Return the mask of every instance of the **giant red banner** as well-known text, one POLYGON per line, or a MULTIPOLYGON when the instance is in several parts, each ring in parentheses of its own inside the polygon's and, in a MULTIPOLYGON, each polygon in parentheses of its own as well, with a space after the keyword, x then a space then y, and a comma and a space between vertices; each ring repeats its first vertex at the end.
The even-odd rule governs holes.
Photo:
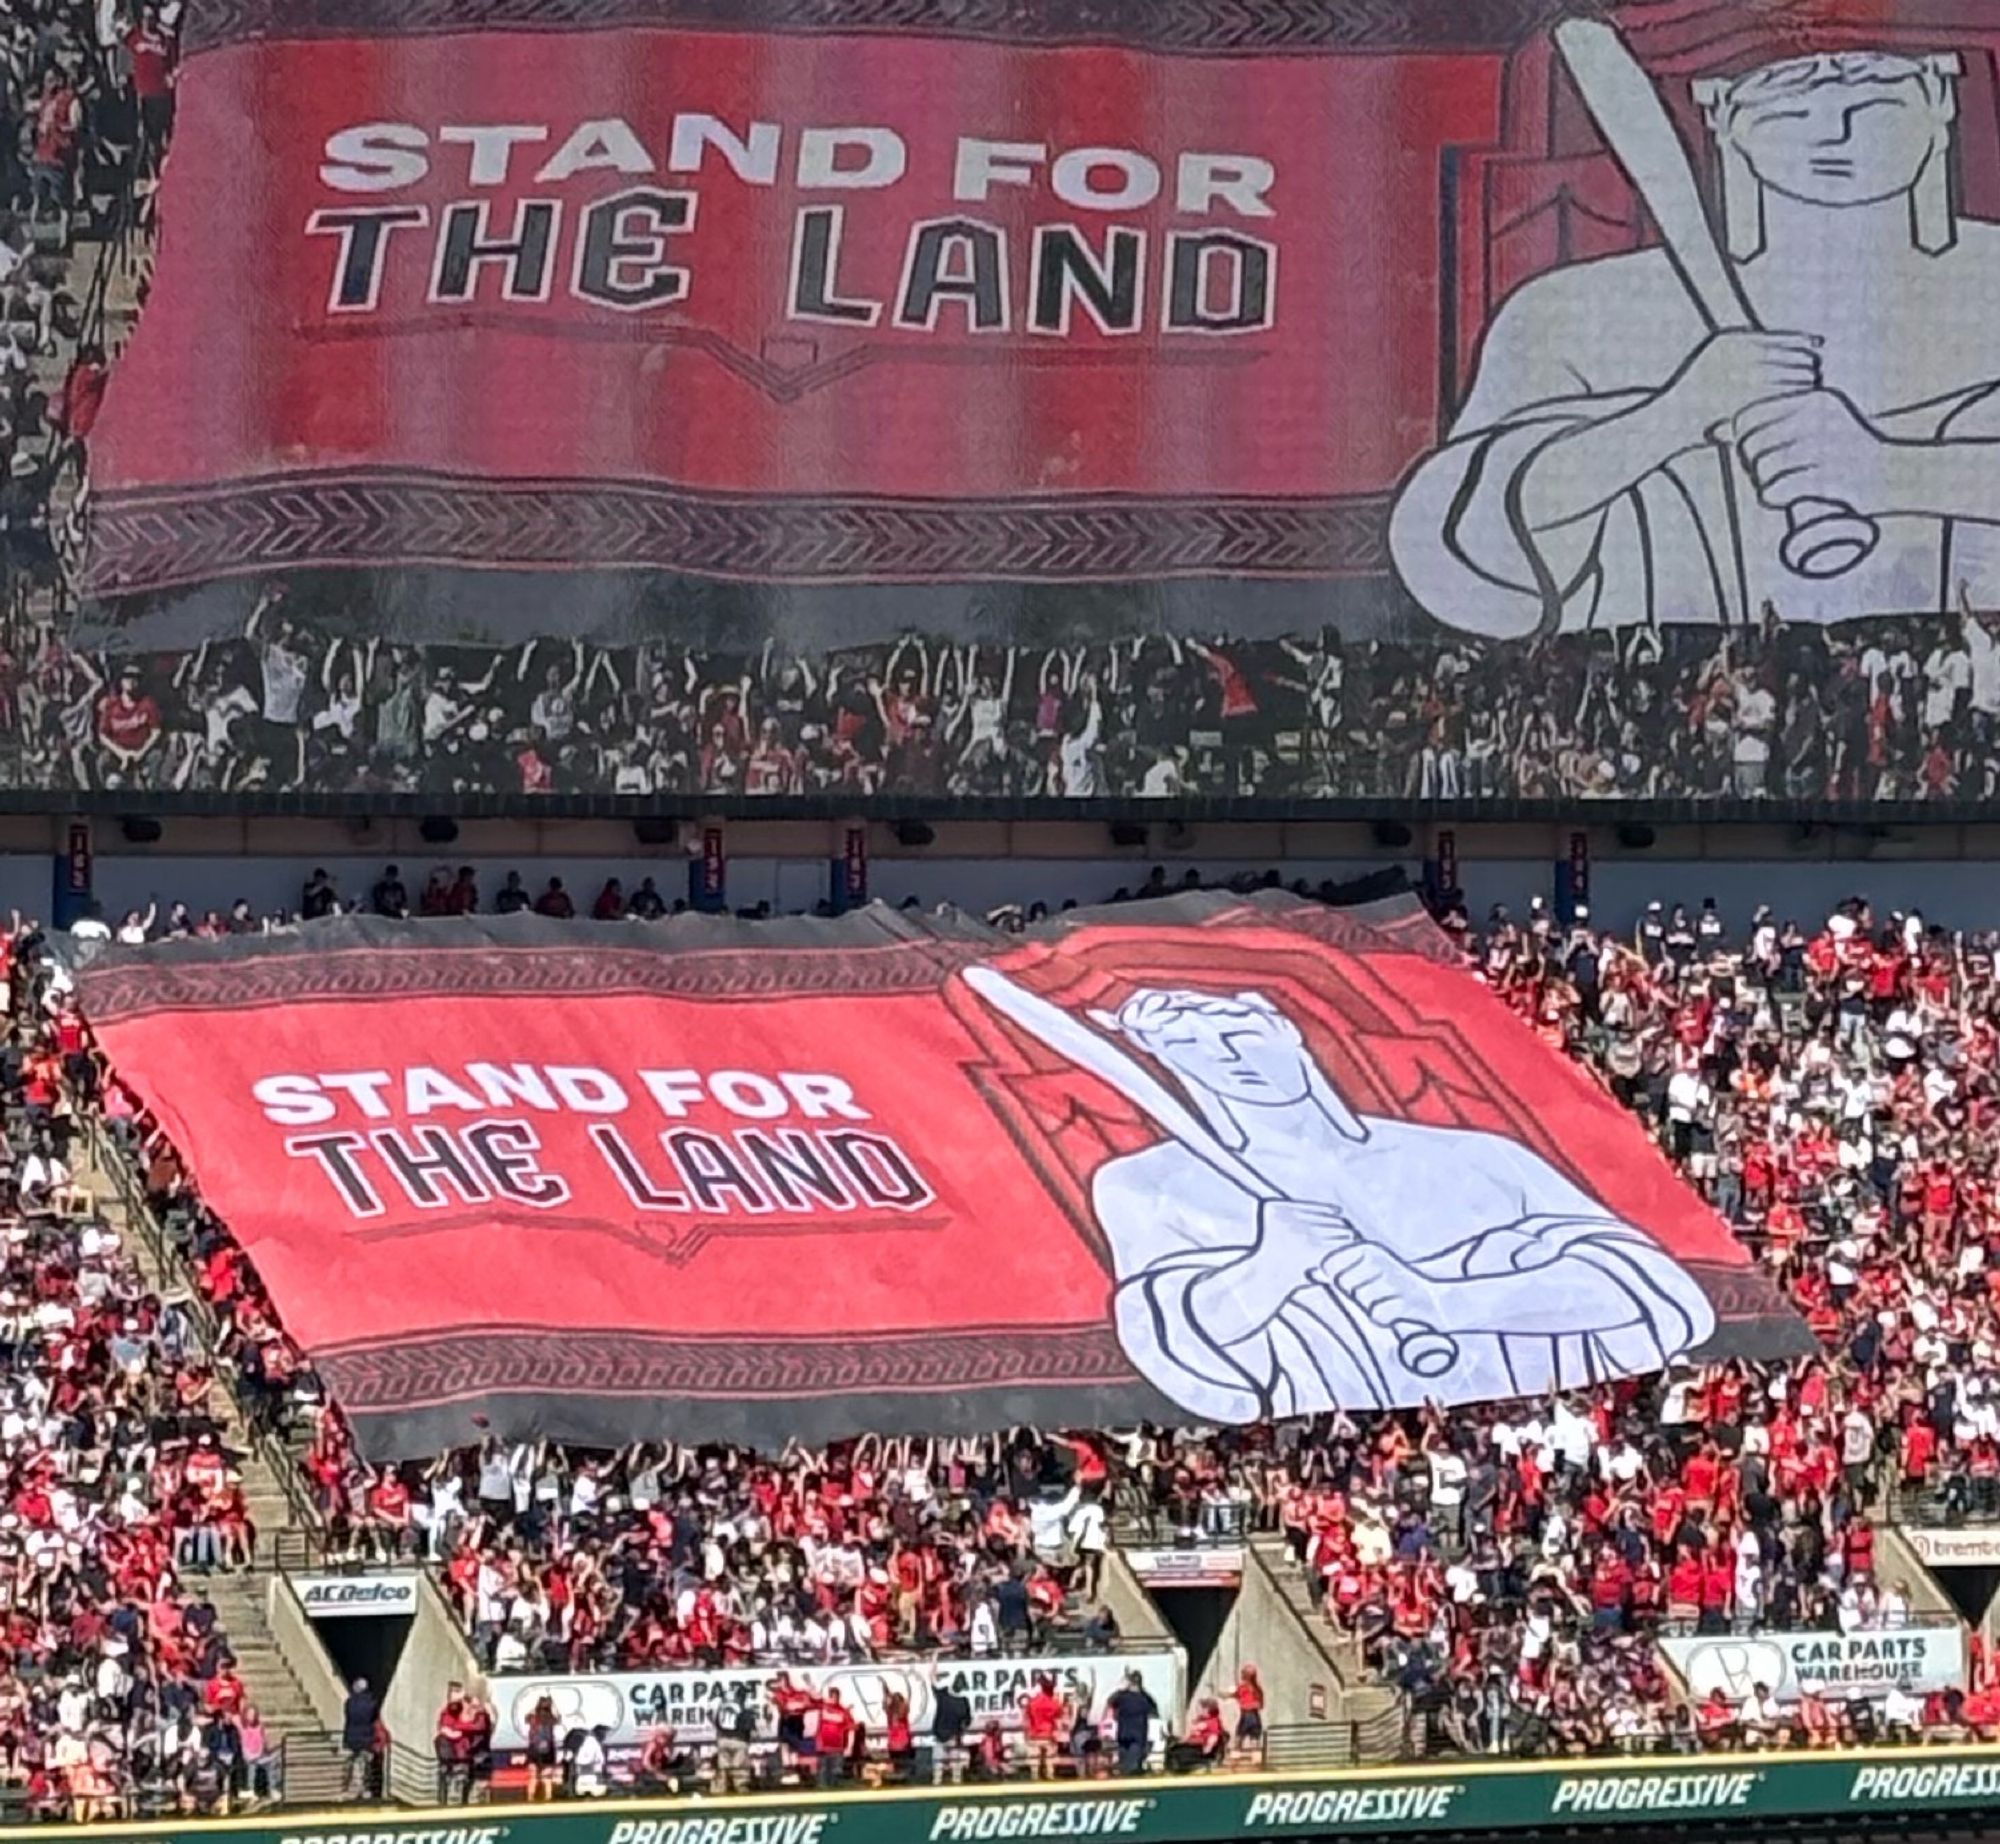
POLYGON ((837 921, 753 925, 693 918, 623 934, 536 921, 332 925, 284 937, 112 952, 83 976, 83 996, 109 1058, 181 1149, 207 1202, 237 1230, 277 1305, 377 1454, 416 1453, 493 1430, 610 1443, 648 1432, 773 1441, 887 1431, 1257 1417, 1527 1394, 1653 1371, 1684 1354, 1787 1355, 1811 1343, 1737 1245, 1616 1105, 1475 983, 1413 904, 1340 912, 1279 898, 1198 897, 1078 916, 1025 943, 969 924, 870 911, 837 921))
POLYGON ((309 563, 645 567, 808 582, 1337 576, 1380 565, 1387 489, 1439 425, 1439 333, 1456 311, 1436 250, 1410 230, 1437 217, 1442 150, 1487 145, 1497 131, 1503 46, 1547 10, 1540 5, 1224 7, 919 6, 850 0, 785 11, 707 0, 623 4, 275 5, 195 0, 164 212, 157 285, 103 421, 92 586, 107 595, 309 563))
MULTIPOLYGON (((939 585, 1228 578, 1240 585, 1227 627, 1306 633, 1331 614, 1383 625, 1389 576, 1446 625, 1506 638, 1557 626, 1936 613, 1988 585, 1998 512, 1960 480, 1996 437, 1983 318, 2000 198, 1993 19, 1975 0, 1286 0, 828 0, 784 8, 718 0, 191 0, 156 283, 100 424, 91 586, 106 597, 309 565, 646 570, 759 583, 929 585, 934 593, 875 624, 949 632, 980 605, 939 585), (1740 413, 1798 398, 1781 429, 1790 475, 1740 413), (1306 580, 1343 594, 1248 593, 1306 580)), ((589 622, 610 612, 583 594, 542 622, 589 622)), ((756 612, 805 624, 797 602, 756 612)))

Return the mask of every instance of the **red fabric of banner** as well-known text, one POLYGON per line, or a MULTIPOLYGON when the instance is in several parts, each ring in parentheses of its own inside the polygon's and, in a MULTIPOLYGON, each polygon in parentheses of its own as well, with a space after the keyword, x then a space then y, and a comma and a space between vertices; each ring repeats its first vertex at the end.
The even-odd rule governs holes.
MULTIPOLYGON (((1338 1206, 1363 1243, 1485 1251, 1457 1265, 1488 1293, 1514 1268, 1557 1259, 1578 1285, 1640 1251, 1640 1290, 1685 1287, 1682 1346, 1788 1350, 1799 1332, 1728 1234, 1617 1107, 1443 956, 1426 923, 1201 899, 1098 917, 1027 944, 827 923, 824 944, 695 946, 675 929, 618 937, 538 923, 341 926, 324 938, 110 957, 83 986, 107 1054, 187 1156, 205 1199, 240 1235, 288 1327, 315 1356, 375 1447, 421 1449, 495 1423, 607 1440, 664 1424, 751 1437, 1235 1412, 1202 1383, 1211 1344, 1241 1362, 1263 1331, 1215 1333, 1211 1299, 1160 1293, 1188 1268, 1275 1247, 1280 1232, 1237 1183, 1338 1206), (1303 1111, 1347 1120, 1330 1161, 1292 1162, 1262 1124, 1303 1111), (1273 1111, 1241 1068, 1310 1071, 1307 1102, 1273 1111), (1135 1213, 1129 1187, 1164 1158, 1186 1169, 1135 1213), (1402 1202, 1443 1181, 1429 1210, 1402 1202)), ((1504 1373, 1481 1366, 1477 1311, 1439 1332, 1457 1367, 1422 1383, 1377 1363, 1387 1400, 1511 1393, 1504 1373)), ((1312 1388, 1270 1377, 1270 1412, 1308 1405, 1312 1388)), ((1632 1369, 1613 1337, 1588 1362, 1632 1369)))
MULTIPOLYGON (((352 562, 682 563, 734 576, 814 578, 951 574, 1173 575, 1187 537, 1122 515, 1054 569, 1043 528, 1021 534, 945 535, 814 550, 763 523, 734 535, 711 529, 792 499, 862 517, 883 502, 1050 503, 1364 505, 1367 561, 1378 559, 1380 498, 1436 435, 1446 287, 1435 248, 1442 150, 1495 136, 1501 61, 1490 52, 1422 56, 1178 56, 1123 47, 637 28, 620 31, 470 31, 228 43, 188 61, 162 200, 163 245, 145 316, 118 369, 92 449, 95 490, 108 511, 92 571, 105 593, 346 553, 338 526, 388 517, 379 495, 433 493, 432 533, 398 501, 392 542, 352 562), (641 204, 611 232, 630 250, 608 273, 635 288, 662 262, 686 271, 681 299, 619 307, 579 291, 590 206, 635 190, 686 194, 691 221, 643 253, 662 222, 641 204), (533 530, 519 503, 487 526, 481 555, 439 497, 453 481, 545 491, 622 482, 677 489, 675 501, 565 507, 557 529, 533 530), (546 259, 530 277, 487 262, 457 299, 441 276, 453 207, 479 207, 484 239, 506 241, 528 200, 556 206, 546 259), (1055 322, 1036 318, 1037 276, 1055 260, 1039 238, 1067 227, 1112 277, 1111 232, 1134 242, 1133 286, 1100 316, 1074 287, 1055 322), (859 125, 892 139, 902 176, 865 188, 818 174, 808 137, 859 125), (906 316, 924 226, 955 222, 994 239, 942 252, 943 295, 906 316), (356 300, 335 298, 353 215, 389 211, 378 272, 356 300), (1175 241, 1216 234, 1265 250, 1260 311, 1229 327, 1236 246, 1204 255, 1175 241), (839 212, 822 305, 802 312, 803 211, 839 212), (312 501, 328 529, 307 531, 275 482, 352 483, 348 502, 312 501), (1002 320, 985 322, 959 291, 990 254, 1002 320), (695 116, 712 118, 741 151, 699 137, 695 116), (289 551, 259 541, 257 521, 286 526, 289 551), (1176 310, 1177 260, 1194 291, 1176 310), (623 527, 683 519, 680 534, 623 527), (173 532, 132 526, 140 507, 173 532), (373 150, 338 154, 343 132, 373 150)), ((1234 556, 1203 553, 1203 567, 1283 575, 1341 568, 1316 524, 1311 555, 1252 523, 1234 556)), ((849 142, 825 163, 849 175, 863 155, 849 142)))

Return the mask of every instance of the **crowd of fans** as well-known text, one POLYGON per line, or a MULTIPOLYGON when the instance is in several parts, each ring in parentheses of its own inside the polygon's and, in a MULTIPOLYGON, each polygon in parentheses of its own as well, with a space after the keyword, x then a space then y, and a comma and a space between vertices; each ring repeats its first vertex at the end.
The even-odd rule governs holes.
POLYGON ((269 589, 239 635, 189 653, 106 656, 73 649, 54 626, 0 662, 0 686, 20 707, 11 746, 23 785, 187 790, 765 796, 828 794, 1070 798, 1253 795, 1280 797, 1976 800, 1992 795, 2000 724, 2000 621, 1982 611, 1839 626, 1650 629, 1553 636, 1524 651, 1433 631, 1392 637, 1198 641, 1165 636, 1054 647, 982 647, 917 636, 824 655, 694 653, 663 640, 632 647, 544 639, 518 647, 396 645, 379 638, 397 624, 300 601, 327 591, 269 589))
POLYGON ((1966 1691, 1895 1684, 1858 1698, 1814 1682, 1782 1704, 1769 1683, 1682 1699, 1661 1668, 1660 1636, 1892 1630, 1918 1622, 1908 1583, 1876 1563, 1877 1524, 1892 1511, 1948 1519, 2000 1515, 2000 936, 1965 937, 1851 901, 1812 930, 1762 909, 1737 931, 1714 908, 1651 905, 1631 939, 1603 934, 1583 911, 1565 925, 1544 905, 1473 928, 1461 909, 1444 914, 1482 978, 1539 1033, 1590 1067, 1728 1220, 1818 1333, 1821 1355, 1788 1365, 1691 1366, 1561 1399, 1230 1432, 1188 1445, 1153 1479, 1160 1510, 1189 1531, 1227 1499, 1286 1534, 1327 1616, 1378 1673, 1403 1691, 1428 1743, 1475 1753, 1576 1753, 2000 1735, 2000 1688, 1975 1639, 1966 1691))
MULTIPOLYGON (((980 1722, 969 1698, 947 1680, 936 1685, 921 1716, 902 1691, 886 1691, 877 1709, 863 1708, 836 1684, 817 1685, 781 1671, 760 1687, 747 1683, 703 1720, 701 1736, 656 1721, 622 1767, 614 1768, 610 1728, 565 1725, 553 1694, 540 1695, 524 1719, 525 1743, 520 1762, 502 1769, 492 1749, 497 1716, 487 1698, 452 1683, 434 1725, 438 1804, 482 1802, 497 1790, 522 1793, 528 1801, 601 1796, 617 1786, 642 1794, 731 1793, 808 1786, 994 1783, 1028 1776, 1037 1781, 1141 1775, 1157 1764, 1173 1772, 1256 1765, 1262 1760, 1264 1691, 1255 1667, 1245 1664, 1228 1699, 1237 1709, 1233 1730, 1222 1716, 1223 1697, 1202 1698, 1181 1737, 1162 1737, 1163 1714, 1139 1671, 1128 1671, 1102 1696, 1077 1677, 1039 1670, 1020 1701, 1018 1726, 1009 1728, 995 1715, 980 1722)), ((376 1703, 363 1682, 348 1703, 350 1760, 366 1761, 376 1703)))
MULTIPOLYGON (((79 483, 106 380, 105 356, 95 322, 88 252, 101 257, 136 227, 169 128, 180 0, 14 0, 0 20, 0 607, 7 635, 54 631, 53 618, 67 607, 58 488, 79 483)), ((0 717, 14 730, 25 648, 14 643, 0 669, 0 717)))
POLYGON ((1405 1574, 1394 1566, 1377 1605, 1355 1604, 1352 1568, 1332 1563, 1331 1600, 1406 1687, 1440 1704, 1448 1727, 1526 1731, 1567 1749, 1709 1728, 1734 1741, 1803 1730, 1812 1741, 1915 1730, 1996 1732, 2000 1714, 1985 1660, 1976 1657, 1971 1692, 1834 1702, 1810 1694, 1795 1707, 1665 1712, 1645 1636, 1676 1627, 1705 1634, 1792 1627, 1847 1632, 1910 1622, 1909 1586, 1875 1564, 1875 1528, 1890 1494, 1919 1493, 1951 1515, 1994 1510, 2000 1465, 2000 1326, 1990 1277, 2000 1278, 2000 1137, 1995 940, 1930 929, 1917 914, 1879 915, 1855 900, 1810 931, 1761 908, 1737 934, 1715 909, 1650 906, 1630 941, 1538 911, 1520 922, 1498 915, 1476 936, 1453 917, 1484 977, 1533 1027, 1583 1061, 1639 1116, 1789 1294, 1820 1339, 1822 1355, 1791 1366, 1676 1367, 1654 1383, 1621 1385, 1590 1402, 1493 1409, 1412 1433, 1431 1522, 1451 1535, 1405 1574), (1502 1709, 1467 1680, 1498 1662, 1510 1691, 1502 1709), (1418 1601, 1432 1605, 1433 1630, 1418 1630, 1418 1601))
POLYGON ((823 1458, 637 1447, 608 1457, 493 1443, 424 1468, 361 1476, 338 1448, 316 1447, 310 1464, 334 1540, 383 1554, 420 1549, 444 1563, 444 1581, 488 1670, 655 1670, 680 1665, 813 1664, 946 1651, 988 1657, 1107 1645, 1118 1633, 1109 1613, 1091 1600, 1107 1539, 1103 1457, 1087 1443, 1019 1436, 1010 1442, 863 1441, 823 1458))
POLYGON ((8 1021, 0 1056, 0 1658, 0 1805, 31 1819, 220 1812, 279 1794, 281 1752, 251 1702, 202 1578, 245 1561, 255 1536, 186 1297, 155 1288, 74 1175, 76 1110, 95 1104, 81 1021, 35 963, 33 934, 0 938, 0 1007, 8 1021))
MULTIPOLYGON (((608 1455, 490 1444, 414 1468, 366 1469, 235 1244, 89 1054, 83 1027, 25 932, 6 947, 13 1026, 0 1059, 6 1233, 0 1251, 0 1785, 37 1817, 216 1811, 278 1793, 278 1752, 247 1700, 199 1575, 243 1560, 254 1540, 188 1303, 159 1297, 69 1177, 71 1109, 94 1107, 139 1159, 222 1330, 218 1350, 260 1429, 294 1439, 336 1551, 434 1563, 486 1669, 566 1672, 935 1654, 1048 1656, 1117 1639, 1096 1592, 1113 1516, 1136 1513, 1197 1535, 1256 1526, 1285 1534, 1328 1620, 1408 1702, 1430 1743, 1474 1753, 1593 1753, 2000 1733, 2000 1692, 1978 1650, 1967 1692, 1677 1698, 1661 1664, 1660 1634, 1893 1628, 1914 1619, 1909 1586, 1876 1564, 1876 1526, 1902 1495, 1945 1517, 2000 1515, 2000 950, 1856 903, 1813 925, 1657 907, 1629 940, 1550 915, 1449 920, 1491 986, 1639 1114, 1800 1307, 1823 1350, 1796 1365, 1691 1368, 1562 1400, 1227 1431, 857 1443, 812 1456, 650 1446, 608 1455)), ((1555 635, 1524 651, 1450 636, 1202 641, 1169 637, 1004 649, 914 637, 812 658, 544 640, 520 648, 392 645, 353 589, 264 592, 237 638, 183 654, 100 655, 72 645, 62 624, 60 490, 80 478, 105 376, 75 258, 142 203, 171 121, 176 4, 14 0, 0 20, 0 613, 0 781, 85 788, 857 796, 1990 799, 2000 751, 2000 624, 1968 601, 1946 620, 1555 635)), ((413 891, 395 868, 345 905, 384 914, 656 915, 684 906, 644 880, 581 894, 444 870, 413 891)), ((946 1771, 1052 1770, 1051 1752, 1136 1766, 1119 1711, 1044 1707, 1016 1733, 939 1736, 946 1771)), ((813 1709, 796 1714, 798 1753, 895 1769, 922 1739, 813 1709)), ((242 905, 83 924, 124 941, 270 926, 242 905)), ((731 1769, 727 1734, 692 1752, 661 1733, 636 1771, 661 1787, 731 1769)), ((1207 1699, 1175 1733, 1203 1761, 1232 1749, 1207 1699)), ((467 1743, 445 1790, 472 1788, 480 1720, 469 1697, 452 1718, 467 1743)), ((568 1737, 558 1779, 588 1793, 606 1767, 568 1737)), ((316 879, 298 915, 334 914, 344 895, 316 879)))
MULTIPOLYGON (((302 884, 297 906, 260 911, 246 898, 198 913, 182 900, 119 912, 115 922, 93 898, 67 932, 77 941, 138 946, 146 942, 292 932, 302 924, 346 915, 395 920, 531 913, 547 919, 645 923, 688 912, 687 896, 666 897, 653 874, 606 875, 594 889, 572 891, 561 876, 527 878, 518 870, 505 871, 497 885, 482 882, 476 867, 438 862, 418 885, 395 863, 385 863, 376 878, 344 890, 333 874, 317 867, 302 884)), ((1144 879, 1113 891, 1108 902, 1142 901, 1211 888, 1192 867, 1177 881, 1155 865, 1144 879)), ((1014 932, 1048 918, 1048 904, 1007 904, 987 913, 989 924, 1014 932)), ((1238 873, 1226 887, 1240 891, 1280 888, 1276 873, 1238 873)), ((1289 888, 1294 895, 1325 900, 1337 891, 1333 880, 1296 881, 1289 888)), ((769 920, 775 913, 768 899, 735 910, 740 920, 769 920)), ((836 913, 830 900, 820 899, 813 912, 821 917, 836 913)), ((912 895, 901 904, 906 911, 922 907, 912 895)), ((1061 910, 1075 909, 1075 899, 1064 899, 1061 910)))
MULTIPOLYGON (((295 1433, 333 1547, 360 1557, 418 1556, 437 1566, 485 1667, 501 1672, 813 1663, 914 1654, 1033 1654, 1115 1638, 1095 1592, 1114 1517, 1198 1538, 1257 1527, 1285 1534, 1327 1618, 1366 1664, 1403 1693, 1422 1743, 1478 1753, 1583 1753, 2000 1733, 2000 1693, 1976 1644, 1969 1688, 1842 1698, 1820 1685, 1781 1705, 1769 1685, 1683 1702, 1662 1666, 1661 1635, 1900 1629, 1921 1620, 1908 1583, 1876 1562, 1877 1530, 1897 1496, 1920 1495, 1925 1516, 2000 1514, 2000 938, 1958 936, 1852 902, 1810 930, 1761 911, 1736 930, 1714 909, 1652 908, 1629 940, 1536 906, 1523 918, 1445 916, 1477 972, 1538 1031, 1592 1068, 1733 1225, 1820 1336, 1820 1355, 1786 1365, 1686 1366, 1582 1395, 1403 1416, 1331 1417, 1252 1429, 856 1443, 819 1455, 645 1446, 610 1455, 495 1443, 395 1470, 364 1468, 225 1228, 199 1209, 164 1144, 149 1139, 150 1182, 225 1327, 221 1347, 261 1425, 295 1433)), ((364 905, 419 910, 390 867, 364 905)), ((102 1095, 116 1132, 140 1140, 115 1082, 102 1095)), ((1198 1703, 1175 1745, 1213 1726, 1198 1703)))

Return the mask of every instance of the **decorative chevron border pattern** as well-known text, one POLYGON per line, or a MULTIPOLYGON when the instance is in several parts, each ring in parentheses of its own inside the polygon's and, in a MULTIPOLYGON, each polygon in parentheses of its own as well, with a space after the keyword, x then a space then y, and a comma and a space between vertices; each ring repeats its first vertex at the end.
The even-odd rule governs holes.
POLYGON ((1003 1386, 1128 1385, 1135 1377, 1111 1327, 1106 1324, 1065 1329, 1022 1327, 929 1330, 917 1335, 850 1336, 838 1339, 678 1338, 617 1329, 569 1330, 471 1327, 379 1345, 317 1351, 312 1356, 336 1397, 356 1415, 391 1413, 489 1394, 550 1391, 553 1378, 564 1395, 724 1399, 880 1392, 894 1394, 1003 1386))
POLYGON ((474 567, 670 570, 731 580, 827 583, 987 581, 1111 581, 1198 577, 1321 579, 1386 573, 1388 500, 1383 494, 1341 499, 1100 499, 952 501, 737 498, 630 482, 511 481, 369 472, 268 477, 212 489, 105 494, 93 508, 85 591, 101 598, 305 566, 460 565, 474 567))
POLYGON ((90 974, 91 1015, 102 1022, 170 1010, 242 1010, 271 1005, 426 997, 603 997, 616 994, 738 1000, 788 996, 874 996, 935 990, 953 968, 991 957, 990 943, 926 940, 920 952, 883 950, 850 954, 768 947, 708 951, 680 944, 626 950, 585 941, 567 949, 544 940, 531 947, 507 947, 445 923, 427 923, 422 948, 359 947, 336 953, 281 954, 101 968, 90 974))
MULTIPOLYGON (((390 944, 409 935, 406 926, 345 917, 304 943, 298 936, 226 937, 213 943, 179 944, 165 954, 95 963, 84 975, 90 1014, 101 1023, 172 1010, 245 1010, 268 1006, 428 997, 481 998, 596 998, 619 993, 726 1001, 812 996, 876 996, 936 990, 956 968, 993 958, 995 943, 983 930, 960 941, 929 931, 902 941, 887 933, 834 950, 757 941, 754 945, 704 946, 688 938, 689 920, 677 918, 643 947, 608 943, 600 924, 537 925, 531 942, 510 941, 504 918, 425 921, 420 946, 390 944)), ((1444 964, 1456 960, 1456 951, 1414 900, 1402 914, 1287 906, 1281 921, 1287 932, 1358 953, 1387 947, 1444 964)), ((1198 927, 1218 929, 1257 921, 1256 902, 1218 901, 1198 927)))
POLYGON ((196 0, 183 34, 190 53, 250 40, 431 35, 488 30, 570 31, 624 27, 673 27, 789 34, 887 33, 1023 44, 1108 44, 1181 55, 1285 55, 1366 51, 1509 48, 1564 15, 1595 10, 1605 0, 196 0))

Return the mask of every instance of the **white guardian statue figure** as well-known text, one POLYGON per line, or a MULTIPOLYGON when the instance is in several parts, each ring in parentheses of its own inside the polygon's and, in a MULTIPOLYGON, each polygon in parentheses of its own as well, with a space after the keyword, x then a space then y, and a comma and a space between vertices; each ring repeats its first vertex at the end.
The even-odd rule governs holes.
MULTIPOLYGON (((1495 638, 1605 624, 1754 622, 1767 606, 1797 622, 1948 611, 1962 581, 1983 605, 2000 601, 2000 229, 1956 213, 1951 172, 1959 57, 1844 51, 1785 60, 1694 88, 1721 169, 1721 213, 1705 217, 1679 139, 1630 131, 1633 118, 1659 114, 1659 92, 1643 85, 1646 108, 1592 113, 1663 233, 1661 247, 1566 265, 1532 279, 1507 299, 1485 336, 1473 384, 1447 441, 1406 479, 1392 518, 1391 549, 1406 589, 1442 623, 1495 638), (1803 519, 1842 509, 1872 541, 1811 566, 1785 541, 1803 519)), ((1602 25, 1556 34, 1587 103, 1590 73, 1574 45, 1618 42, 1602 25)))
POLYGON ((1660 1369, 1713 1334, 1714 1308, 1697 1281, 1647 1233, 1617 1216, 1530 1148, 1500 1134, 1356 1114, 1312 1057, 1298 1028, 1265 994, 1143 989, 1092 1028, 989 968, 965 976, 990 1004, 1134 1102, 1167 1136, 1149 1149, 1111 1159, 1094 1175, 1092 1205, 1114 1258, 1116 1326, 1125 1352, 1149 1382, 1188 1413, 1223 1424, 1314 1413, 1537 1394, 1660 1369), (1171 1078, 1171 1087, 1122 1047, 1121 1039, 1171 1078))

